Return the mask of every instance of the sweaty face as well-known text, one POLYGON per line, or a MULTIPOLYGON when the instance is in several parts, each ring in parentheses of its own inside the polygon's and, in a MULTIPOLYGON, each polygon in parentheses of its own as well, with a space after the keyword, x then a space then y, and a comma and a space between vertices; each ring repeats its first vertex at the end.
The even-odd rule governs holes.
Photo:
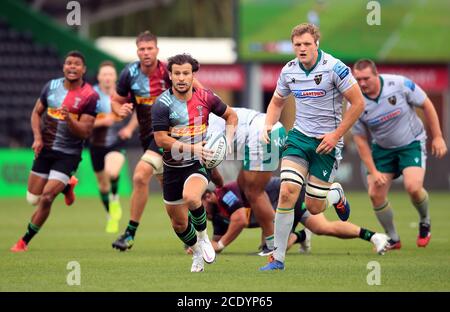
POLYGON ((377 85, 379 80, 378 75, 373 73, 371 67, 367 67, 361 70, 354 70, 354 76, 358 83, 363 93, 371 97, 377 96, 377 90, 378 92, 377 85))
POLYGON ((137 45, 137 53, 140 61, 143 66, 150 67, 157 61, 157 57, 159 50, 156 45, 156 41, 140 41, 137 45))
POLYGON ((73 82, 82 79, 82 77, 86 71, 86 68, 83 62, 79 57, 70 56, 66 58, 66 59, 63 66, 63 72, 65 77, 68 81, 73 82))
POLYGON ((292 43, 294 51, 296 56, 303 65, 307 68, 314 66, 315 59, 314 58, 317 53, 318 47, 312 35, 308 33, 305 33, 299 36, 294 36, 292 39, 292 43))
POLYGON ((117 74, 115 68, 111 66, 104 66, 100 68, 97 78, 99 82, 99 85, 106 89, 110 89, 111 88, 115 85, 117 78, 117 74))
POLYGON ((171 71, 169 76, 172 81, 172 84, 175 90, 180 93, 186 93, 191 89, 193 81, 194 76, 192 70, 192 64, 186 63, 181 65, 173 64, 171 71))

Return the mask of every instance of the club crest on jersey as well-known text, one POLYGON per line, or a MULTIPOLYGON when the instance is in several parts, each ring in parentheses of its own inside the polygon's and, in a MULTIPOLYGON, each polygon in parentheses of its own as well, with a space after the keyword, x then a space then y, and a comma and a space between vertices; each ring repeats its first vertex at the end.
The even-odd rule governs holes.
POLYGON ((79 107, 78 108, 80 101, 81 103, 81 98, 79 97, 75 97, 75 99, 74 103, 73 108, 78 109, 79 107))
POLYGON ((195 108, 197 108, 199 116, 202 117, 203 115, 203 107, 200 105, 199 105, 195 108))
POLYGON ((394 95, 395 96, 390 96, 388 99, 388 100, 391 105, 395 105, 396 103, 396 96, 394 95))
POLYGON ((318 74, 320 75, 315 75, 314 80, 317 85, 319 85, 321 83, 322 79, 322 74, 318 74))

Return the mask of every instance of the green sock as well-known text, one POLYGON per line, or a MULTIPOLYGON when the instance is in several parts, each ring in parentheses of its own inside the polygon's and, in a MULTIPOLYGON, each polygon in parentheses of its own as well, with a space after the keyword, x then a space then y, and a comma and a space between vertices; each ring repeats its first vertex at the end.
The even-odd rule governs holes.
POLYGON ((130 220, 126 230, 126 232, 134 238, 137 229, 139 225, 139 222, 137 222, 130 220))
POLYGON ((370 241, 371 238, 375 233, 367 229, 363 228, 360 229, 359 237, 364 240, 369 241, 370 241))
POLYGON ((109 212, 109 192, 103 193, 105 192, 100 192, 100 194, 101 200, 103 204, 106 211, 107 212, 109 212))
POLYGON ((111 193, 115 196, 118 192, 118 185, 119 177, 115 178, 117 179, 112 179, 110 180, 111 184, 111 193))
POLYGON ((201 232, 205 230, 207 225, 207 221, 205 207, 204 209, 203 205, 198 208, 190 211, 190 215, 191 217, 192 223, 196 231, 201 232))
POLYGON ((192 223, 189 223, 185 231, 181 233, 177 233, 176 231, 177 236, 188 246, 192 246, 196 244, 197 240, 197 237, 195 229, 192 223))
POLYGON ((26 234, 21 238, 28 244, 34 236, 36 234, 37 234, 40 229, 40 227, 30 222, 28 225, 26 234))
POLYGON ((294 244, 303 242, 304 240, 305 242, 306 236, 305 230, 300 230, 302 231, 294 232, 294 234, 295 234, 297 238, 295 242, 294 243, 294 244))

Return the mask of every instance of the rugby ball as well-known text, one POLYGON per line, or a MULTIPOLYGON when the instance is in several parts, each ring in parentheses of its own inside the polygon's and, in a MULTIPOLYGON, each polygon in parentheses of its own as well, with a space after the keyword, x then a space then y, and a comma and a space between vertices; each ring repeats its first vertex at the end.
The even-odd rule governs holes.
POLYGON ((204 159, 204 164, 207 169, 212 169, 216 167, 225 159, 227 148, 227 143, 225 135, 221 133, 217 134, 213 134, 209 136, 205 139, 206 143, 204 146, 205 149, 211 150, 214 152, 210 158, 204 159))

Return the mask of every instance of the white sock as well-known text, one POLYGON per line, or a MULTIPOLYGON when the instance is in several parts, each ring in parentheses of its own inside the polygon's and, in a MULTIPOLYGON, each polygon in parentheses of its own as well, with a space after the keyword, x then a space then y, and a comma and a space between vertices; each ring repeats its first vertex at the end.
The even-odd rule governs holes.
POLYGON ((275 249, 273 254, 275 259, 284 263, 288 240, 293 225, 294 219, 294 208, 278 208, 275 217, 275 228, 274 245, 275 249))

